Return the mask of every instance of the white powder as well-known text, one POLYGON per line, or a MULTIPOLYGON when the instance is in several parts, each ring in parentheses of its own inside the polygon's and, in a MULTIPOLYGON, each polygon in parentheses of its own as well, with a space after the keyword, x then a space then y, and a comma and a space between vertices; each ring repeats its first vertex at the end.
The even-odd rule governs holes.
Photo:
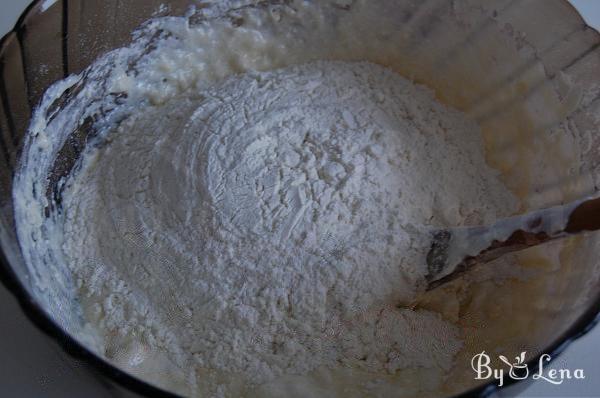
POLYGON ((209 89, 146 109, 128 119, 109 138, 110 142, 89 156, 78 176, 68 182, 63 201, 65 213, 63 249, 91 305, 90 318, 104 331, 108 355, 127 366, 144 366, 147 354, 162 349, 178 368, 210 368, 241 375, 252 383, 263 383, 286 373, 304 374, 321 366, 347 365, 377 372, 390 372, 409 367, 449 369, 461 345, 457 329, 432 312, 395 308, 411 300, 425 273, 426 236, 421 232, 425 224, 460 224, 477 209, 491 208, 510 198, 484 163, 478 127, 459 113, 436 102, 430 92, 377 65, 366 63, 318 62, 274 71, 234 76, 209 89))
POLYGON ((429 383, 445 374, 461 346, 460 331, 435 312, 408 309, 425 274, 426 227, 490 222, 515 210, 516 201, 485 162, 480 128, 466 116, 435 101, 433 93, 380 66, 365 62, 315 62, 289 67, 319 58, 378 59, 395 40, 380 40, 376 27, 386 31, 397 22, 371 1, 358 0, 334 23, 325 18, 340 2, 284 2, 279 6, 233 7, 246 2, 216 2, 235 9, 234 18, 214 19, 209 7, 202 9, 210 23, 191 26, 193 17, 155 19, 132 45, 101 58, 87 73, 88 83, 57 116, 47 111, 64 90, 82 78, 73 76, 50 89, 31 125, 29 160, 14 184, 19 237, 29 266, 53 275, 36 281, 62 317, 83 307, 87 341, 115 364, 159 386, 190 394, 240 396, 262 383, 275 384, 289 375, 301 375, 310 387, 305 395, 317 396, 330 369, 352 368, 372 382, 405 369, 425 374, 429 383), (56 137, 97 109, 108 110, 96 127, 102 132, 88 145, 81 162, 63 183, 62 208, 46 219, 46 176, 60 145, 56 137), (60 265, 67 264, 75 279, 78 303, 63 305, 72 278, 60 265), (156 31, 165 33, 148 54, 145 49, 156 31), (123 93, 123 104, 115 108, 108 93, 123 93), (123 115, 129 115, 117 128, 112 125, 123 115), (238 30, 231 21, 244 21, 238 30), (93 80, 105 81, 100 90, 93 80))

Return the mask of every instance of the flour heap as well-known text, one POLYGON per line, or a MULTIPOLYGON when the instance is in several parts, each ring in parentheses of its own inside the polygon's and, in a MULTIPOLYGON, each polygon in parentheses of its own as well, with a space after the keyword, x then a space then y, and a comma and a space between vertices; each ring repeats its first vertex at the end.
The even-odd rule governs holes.
POLYGON ((365 62, 315 62, 267 72, 250 72, 230 77, 202 91, 185 93, 162 104, 139 110, 108 135, 104 144, 86 154, 78 174, 67 181, 64 188, 61 248, 76 279, 87 318, 99 335, 108 358, 127 368, 149 373, 185 370, 189 382, 213 393, 228 383, 216 376, 196 381, 196 374, 232 374, 252 385, 270 382, 285 374, 304 375, 321 368, 345 366, 369 372, 391 373, 408 368, 449 369, 461 345, 458 329, 433 312, 400 308, 412 300, 426 272, 427 225, 454 225, 483 221, 478 210, 490 213, 513 200, 484 162, 479 128, 462 114, 437 103, 432 93, 383 67, 365 62))

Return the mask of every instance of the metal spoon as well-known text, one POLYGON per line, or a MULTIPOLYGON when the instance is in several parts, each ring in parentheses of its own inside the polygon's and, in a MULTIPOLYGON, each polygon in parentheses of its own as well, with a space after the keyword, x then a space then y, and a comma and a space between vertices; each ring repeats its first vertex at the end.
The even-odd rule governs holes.
POLYGON ((439 230, 433 232, 431 245, 427 256, 428 274, 426 278, 428 291, 456 278, 477 264, 487 263, 507 253, 518 251, 556 239, 587 231, 600 230, 600 197, 579 200, 563 205, 536 211, 500 220, 490 226, 459 227, 439 230))

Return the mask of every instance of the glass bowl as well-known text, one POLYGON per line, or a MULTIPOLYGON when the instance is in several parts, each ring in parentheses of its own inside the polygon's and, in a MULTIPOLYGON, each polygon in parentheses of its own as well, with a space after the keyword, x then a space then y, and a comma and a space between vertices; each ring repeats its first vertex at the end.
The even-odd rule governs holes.
MULTIPOLYGON (((382 20, 380 32, 357 32, 357 39, 377 44, 377 50, 354 54, 351 58, 373 60, 433 89, 440 100, 471 115, 482 125, 488 163, 500 171, 506 184, 523 202, 523 211, 553 205, 596 192, 600 177, 600 34, 586 25, 572 6, 565 0, 489 0, 433 1, 407 0, 374 2, 372 7, 386 7, 388 19, 382 20)), ((131 390, 150 396, 174 396, 180 390, 153 383, 119 369, 86 343, 80 321, 69 306, 69 294, 58 287, 50 292, 38 286, 60 267, 56 264, 47 264, 48 269, 32 269, 25 264, 15 229, 12 189, 14 172, 19 169, 31 117, 45 92, 54 82, 83 71, 99 56, 130 43, 132 31, 149 18, 168 15, 183 15, 193 3, 200 9, 218 8, 218 18, 229 18, 231 11, 213 2, 143 0, 88 2, 81 0, 39 0, 30 5, 13 30, 0 41, 0 238, 2 280, 18 299, 25 312, 37 326, 61 343, 67 352, 90 363, 111 380, 131 390)), ((534 367, 543 352, 554 357, 596 323, 600 309, 600 238, 593 234, 550 244, 558 259, 552 264, 543 259, 544 248, 526 251, 519 259, 522 266, 547 270, 548 277, 541 283, 527 286, 531 291, 516 294, 523 304, 496 322, 531 322, 527 336, 509 336, 502 343, 508 347, 530 347, 529 364, 534 367)), ((53 168, 48 171, 48 194, 55 194, 58 181, 70 172, 94 128, 94 115, 62 130, 63 146, 53 168)), ((493 380, 452 392, 464 396, 487 396, 499 389, 493 380)), ((79 85, 73 84, 45 111, 49 113, 65 108, 78 94, 79 85)), ((335 21, 354 1, 326 0, 332 4, 330 21, 335 21)), ((319 54, 318 41, 314 41, 314 58, 340 58, 335 54, 319 54)), ((257 7, 291 3, 287 0, 254 2, 257 7)), ((472 354, 480 348, 475 342, 468 348, 472 354)), ((203 18, 201 14, 192 14, 190 18, 203 18)), ((516 383, 511 378, 504 386, 516 383)), ((463 377, 470 368, 454 378, 463 377)))

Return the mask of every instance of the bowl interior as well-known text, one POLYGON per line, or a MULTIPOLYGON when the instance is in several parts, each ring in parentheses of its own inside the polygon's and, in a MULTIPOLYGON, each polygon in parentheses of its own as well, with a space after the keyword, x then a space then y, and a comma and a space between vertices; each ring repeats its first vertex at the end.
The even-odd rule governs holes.
MULTIPOLYGON (((303 58, 288 57, 280 66, 316 59, 368 60, 388 67, 435 90, 438 99, 472 116, 482 126, 488 163, 500 172, 505 185, 522 201, 522 211, 548 206, 595 193, 600 179, 599 127, 600 123, 600 38, 565 0, 426 1, 410 0, 377 2, 331 0, 315 3, 314 20, 263 27, 281 31, 282 42, 303 47, 303 58), (323 51, 336 46, 322 44, 323 37, 335 37, 336 28, 353 23, 355 36, 337 44, 337 51, 323 51), (359 20, 347 18, 347 7, 361 7, 359 20)), ((94 352, 84 329, 84 321, 74 299, 74 288, 62 265, 50 261, 42 267, 30 267, 24 260, 14 226, 13 175, 27 161, 27 127, 46 90, 59 80, 78 73, 68 84, 54 88, 61 92, 50 106, 37 111, 38 119, 45 120, 56 138, 51 150, 57 154, 53 163, 45 165, 48 177, 44 194, 53 200, 60 197, 60 180, 71 172, 105 110, 77 113, 67 120, 52 118, 60 110, 69 109, 84 87, 94 87, 102 98, 111 94, 102 85, 102 76, 83 72, 97 57, 131 42, 131 33, 148 18, 169 15, 186 15, 196 23, 226 20, 252 12, 266 12, 273 7, 293 7, 293 1, 270 1, 240 10, 209 2, 198 6, 198 12, 189 12, 190 1, 134 0, 126 2, 110 0, 99 3, 60 0, 35 3, 23 17, 16 30, 5 37, 0 50, 0 241, 7 265, 32 302, 43 309, 60 328, 94 352)), ((463 392, 473 378, 468 365, 473 354, 489 347, 482 342, 490 339, 498 347, 519 352, 526 349, 532 357, 558 341, 581 318, 596 310, 600 291, 599 237, 591 235, 553 243, 518 255, 518 262, 525 268, 545 273, 538 281, 514 282, 492 289, 483 285, 469 288, 456 308, 443 314, 458 321, 464 329, 477 328, 479 338, 468 340, 457 361, 466 366, 456 366, 447 389, 448 394, 463 392), (475 297, 498 310, 482 319, 467 297, 475 297)), ((434 308, 441 297, 433 293, 422 306, 434 308)), ((54 209, 47 207, 37 217, 47 217, 54 209)), ((185 387, 161 385, 179 392, 185 392, 185 387)), ((95 98, 90 98, 86 108, 93 109, 95 98)), ((150 49, 153 38, 142 38, 150 49)), ((447 289, 459 291, 458 284, 447 289)))

